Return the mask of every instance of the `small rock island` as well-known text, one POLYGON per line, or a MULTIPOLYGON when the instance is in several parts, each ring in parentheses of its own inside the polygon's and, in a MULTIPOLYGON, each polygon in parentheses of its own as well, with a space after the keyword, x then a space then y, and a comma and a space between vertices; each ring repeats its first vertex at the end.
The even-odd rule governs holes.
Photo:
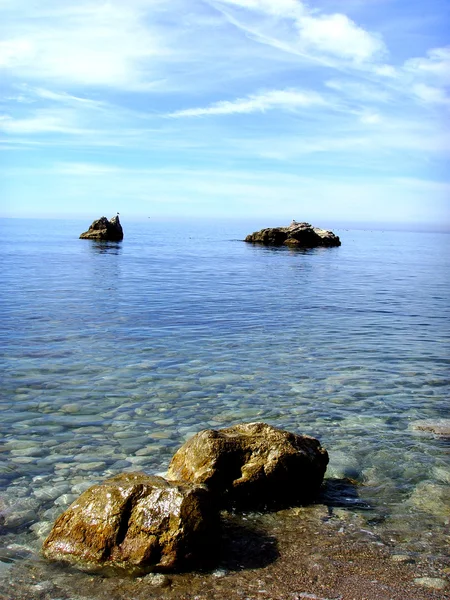
POLYGON ((266 228, 248 235, 245 239, 245 242, 257 244, 277 246, 286 245, 291 247, 308 248, 313 248, 321 246, 328 247, 334 247, 342 245, 340 239, 333 232, 314 227, 304 221, 300 223, 293 220, 291 224, 287 227, 266 228))
POLYGON ((123 231, 118 214, 109 220, 103 216, 99 219, 94 221, 90 226, 88 230, 80 235, 80 239, 87 239, 107 241, 121 241, 123 238, 123 231))

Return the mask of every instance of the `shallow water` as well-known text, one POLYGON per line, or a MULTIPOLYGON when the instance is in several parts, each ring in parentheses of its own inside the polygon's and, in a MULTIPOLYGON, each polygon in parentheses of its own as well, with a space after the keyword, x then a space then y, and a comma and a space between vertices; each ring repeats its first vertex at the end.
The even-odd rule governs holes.
POLYGON ((307 251, 265 248, 242 243, 243 237, 261 224, 123 223, 126 237, 122 243, 98 243, 77 238, 88 224, 81 222, 5 220, 0 221, 2 397, 0 404, 0 566, 35 556, 53 521, 87 486, 122 471, 164 472, 174 451, 192 434, 204 428, 220 428, 242 421, 265 421, 275 426, 318 437, 331 454, 327 477, 350 477, 358 482, 358 498, 340 498, 347 510, 360 511, 368 526, 406 551, 437 555, 445 553, 450 510, 449 438, 413 429, 416 421, 444 421, 449 418, 450 297, 450 236, 445 234, 339 231, 342 247, 307 251))

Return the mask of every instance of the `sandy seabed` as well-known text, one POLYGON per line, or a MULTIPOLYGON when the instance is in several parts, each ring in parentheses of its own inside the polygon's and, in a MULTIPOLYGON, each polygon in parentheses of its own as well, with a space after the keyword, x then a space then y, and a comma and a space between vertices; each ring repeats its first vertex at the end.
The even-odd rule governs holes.
POLYGON ((357 513, 342 509, 330 511, 324 504, 263 514, 225 514, 221 557, 209 570, 180 574, 152 574, 136 578, 116 576, 108 577, 79 572, 38 560, 25 560, 14 564, 0 578, 0 600, 147 600, 158 598, 170 600, 409 600, 450 599, 450 556, 401 552, 392 540, 384 540, 368 529, 363 529, 357 513))

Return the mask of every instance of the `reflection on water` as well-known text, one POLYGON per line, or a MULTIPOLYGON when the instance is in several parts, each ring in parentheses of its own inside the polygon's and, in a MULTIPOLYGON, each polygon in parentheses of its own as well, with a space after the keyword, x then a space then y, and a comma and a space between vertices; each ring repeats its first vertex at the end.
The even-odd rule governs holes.
POLYGON ((122 241, 114 241, 92 240, 85 240, 88 242, 90 250, 95 253, 100 254, 106 254, 117 255, 121 254, 122 250, 122 241))

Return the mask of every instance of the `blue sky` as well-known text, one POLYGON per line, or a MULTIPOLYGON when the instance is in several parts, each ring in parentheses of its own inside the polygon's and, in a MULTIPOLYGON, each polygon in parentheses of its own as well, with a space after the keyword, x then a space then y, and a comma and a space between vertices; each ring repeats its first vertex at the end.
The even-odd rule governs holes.
POLYGON ((299 0, 95 0, 0 0, 0 172, 1 216, 98 217, 119 211, 124 218, 155 217, 259 217, 278 225, 293 218, 322 226, 335 222, 372 222, 450 228, 449 126, 450 98, 450 3, 446 0, 324 0, 306 3, 299 0))

